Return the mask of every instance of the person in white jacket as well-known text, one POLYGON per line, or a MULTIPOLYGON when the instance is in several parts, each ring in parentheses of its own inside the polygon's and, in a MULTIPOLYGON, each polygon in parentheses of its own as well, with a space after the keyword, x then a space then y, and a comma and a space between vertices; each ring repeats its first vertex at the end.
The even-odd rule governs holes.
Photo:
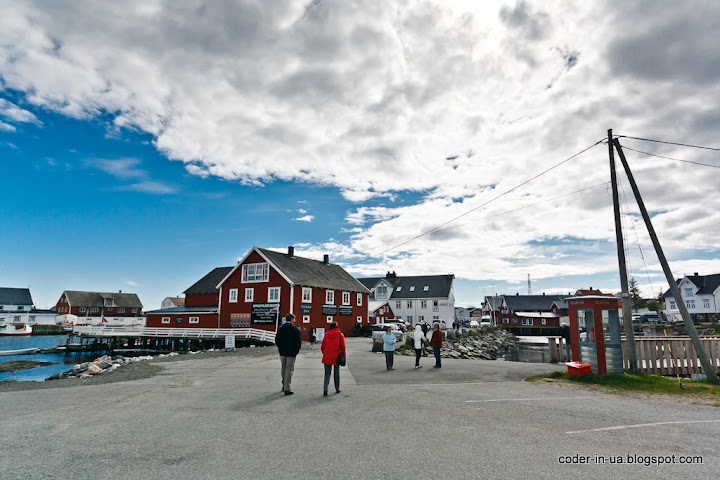
POLYGON ((425 335, 420 324, 417 324, 413 335, 414 341, 414 348, 416 356, 416 360, 415 369, 422 368, 422 367, 419 363, 422 353, 424 344, 428 342, 427 341, 425 335))

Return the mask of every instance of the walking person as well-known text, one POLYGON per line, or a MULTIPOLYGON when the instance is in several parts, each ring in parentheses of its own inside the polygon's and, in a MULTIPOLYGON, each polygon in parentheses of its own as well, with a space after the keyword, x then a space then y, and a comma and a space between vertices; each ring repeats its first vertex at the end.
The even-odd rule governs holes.
POLYGON ((392 327, 388 326, 382 338, 383 342, 383 350, 385 355, 386 361, 386 366, 387 370, 394 370, 393 365, 395 350, 395 344, 398 340, 392 332, 392 327))
POLYGON ((334 385, 337 393, 341 393, 340 386, 340 375, 338 358, 341 354, 346 359, 347 359, 345 338, 338 326, 337 322, 332 322, 328 330, 324 336, 321 345, 321 350, 323 354, 322 361, 325 371, 324 376, 323 395, 327 397, 331 371, 334 370, 334 385))
POLYGON ((424 333, 423 333, 421 325, 417 324, 415 328, 414 335, 413 333, 415 355, 416 355, 415 369, 423 368, 419 363, 422 353, 424 344, 428 342, 427 341, 424 333))
POLYGON ((565 357, 569 362, 572 358, 571 347, 571 334, 569 325, 567 321, 561 321, 561 337, 564 339, 565 357))
POLYGON ((310 348, 313 349, 315 344, 317 340, 317 337, 315 332, 315 328, 312 326, 310 327, 309 338, 310 348))
POLYGON ((285 322, 277 331, 275 341, 280 358, 281 364, 282 390, 286 396, 294 394, 291 388, 291 382, 293 374, 296 357, 300 351, 302 342, 300 331, 295 322, 295 317, 292 313, 285 317, 285 322))
POLYGON ((434 354, 436 362, 433 368, 441 368, 441 357, 440 352, 442 345, 442 334, 439 323, 434 323, 433 328, 434 328, 431 339, 429 344, 433 349, 434 354))

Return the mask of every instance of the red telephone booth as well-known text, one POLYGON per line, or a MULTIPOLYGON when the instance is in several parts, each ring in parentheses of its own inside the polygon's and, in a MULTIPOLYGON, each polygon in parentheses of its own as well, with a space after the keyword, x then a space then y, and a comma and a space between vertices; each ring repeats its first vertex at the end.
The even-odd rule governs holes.
POLYGON ((572 360, 591 364, 592 371, 601 375, 609 373, 623 373, 622 349, 619 324, 619 314, 621 307, 621 300, 613 295, 594 295, 571 297, 567 299, 570 324, 572 360))

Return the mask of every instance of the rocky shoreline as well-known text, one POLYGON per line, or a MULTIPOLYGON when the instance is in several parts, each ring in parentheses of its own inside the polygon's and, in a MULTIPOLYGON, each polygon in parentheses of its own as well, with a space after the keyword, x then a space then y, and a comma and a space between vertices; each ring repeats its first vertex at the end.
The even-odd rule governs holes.
MULTIPOLYGON (((475 330, 463 330, 459 332, 451 330, 445 331, 441 358, 495 360, 504 356, 517 342, 515 335, 504 330, 500 329, 478 334, 475 330)), ((408 336, 405 344, 410 346, 410 349, 397 349, 395 354, 413 356, 415 355, 412 343, 412 337, 408 336)), ((424 347, 424 354, 434 355, 431 347, 424 347)), ((382 343, 380 342, 379 351, 382 351, 382 343)))

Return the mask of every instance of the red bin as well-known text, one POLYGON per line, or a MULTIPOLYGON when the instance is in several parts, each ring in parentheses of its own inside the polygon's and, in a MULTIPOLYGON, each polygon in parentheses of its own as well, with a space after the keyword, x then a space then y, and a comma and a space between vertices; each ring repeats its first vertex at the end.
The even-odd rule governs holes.
POLYGON ((591 364, 578 361, 573 362, 566 363, 568 369, 568 375, 573 376, 578 376, 589 375, 591 372, 591 364))

